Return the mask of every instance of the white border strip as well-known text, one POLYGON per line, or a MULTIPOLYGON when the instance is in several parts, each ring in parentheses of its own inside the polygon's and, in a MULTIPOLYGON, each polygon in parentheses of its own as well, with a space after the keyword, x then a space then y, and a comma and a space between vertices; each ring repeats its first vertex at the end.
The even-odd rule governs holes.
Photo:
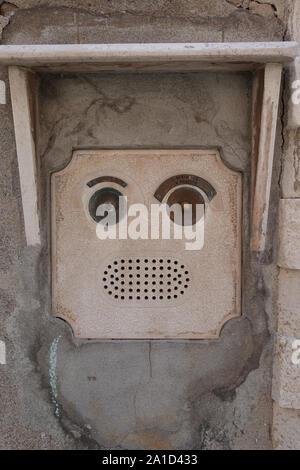
POLYGON ((18 65, 62 63, 78 63, 82 62, 91 63, 102 62, 106 63, 115 62, 138 62, 142 61, 151 62, 167 61, 232 62, 256 62, 260 63, 277 62, 291 62, 299 53, 299 46, 297 42, 287 42, 221 43, 164 43, 124 44, 81 44, 51 45, 0 45, 0 64, 11 65, 18 65))
POLYGON ((13 66, 9 68, 9 79, 12 105, 15 135, 20 181, 23 209, 25 230, 27 245, 33 245, 40 244, 40 234, 38 208, 38 203, 36 173, 36 163, 35 144, 31 126, 32 120, 30 105, 28 78, 28 72, 18 67, 13 66))

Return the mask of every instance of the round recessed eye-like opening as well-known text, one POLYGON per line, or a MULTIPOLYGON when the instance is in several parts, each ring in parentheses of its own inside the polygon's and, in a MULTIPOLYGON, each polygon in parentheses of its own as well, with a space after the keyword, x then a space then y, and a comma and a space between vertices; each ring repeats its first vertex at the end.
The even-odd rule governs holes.
POLYGON ((167 200, 167 205, 168 209, 175 205, 175 210, 168 210, 169 216, 172 221, 176 223, 181 222, 181 225, 193 225, 199 221, 202 217, 204 215, 205 203, 204 199, 200 192, 192 187, 181 187, 174 190, 169 196, 167 200), (202 205, 197 212, 197 205, 202 205))
POLYGON ((123 196, 119 191, 114 188, 106 187, 107 188, 102 188, 96 191, 91 197, 89 201, 88 209, 90 214, 94 221, 99 222, 104 219, 108 215, 108 211, 104 211, 104 214, 100 215, 99 207, 104 204, 110 204, 114 208, 116 217, 116 223, 118 223, 122 216, 120 209, 120 203, 119 198, 123 196))

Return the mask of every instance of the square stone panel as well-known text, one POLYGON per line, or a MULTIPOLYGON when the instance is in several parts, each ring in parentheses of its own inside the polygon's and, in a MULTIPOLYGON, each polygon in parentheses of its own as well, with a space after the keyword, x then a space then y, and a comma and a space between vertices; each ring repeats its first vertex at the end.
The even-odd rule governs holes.
POLYGON ((275 401, 274 405, 273 426, 273 439, 274 449, 279 450, 300 450, 300 441, 299 437, 300 423, 300 411, 286 408, 281 408, 275 401))
POLYGON ((300 270, 300 235, 299 237, 300 229, 300 201, 299 197, 294 199, 281 199, 279 207, 279 238, 280 242, 279 249, 279 259, 278 263, 280 267, 300 270))
POLYGON ((225 167, 217 150, 83 150, 74 152, 71 162, 62 170, 52 174, 51 183, 52 212, 52 284, 53 313, 70 324, 76 338, 119 339, 142 339, 157 338, 184 339, 217 338, 225 322, 241 314, 241 234, 242 212, 242 174, 225 167), (205 204, 204 233, 204 247, 199 250, 186 250, 186 240, 116 239, 100 240, 96 234, 97 222, 92 218, 90 210, 97 198, 96 192, 108 188, 127 197, 128 207, 135 203, 143 203, 150 213, 152 205, 166 200, 174 190, 185 187, 192 188, 202 197, 205 204))
POLYGON ((272 398, 278 403, 280 407, 287 408, 300 409, 300 340, 294 337, 282 335, 278 335, 276 343, 273 373, 272 398))
POLYGON ((278 282, 278 333, 284 335, 300 338, 300 270, 288 270, 280 268, 278 282))

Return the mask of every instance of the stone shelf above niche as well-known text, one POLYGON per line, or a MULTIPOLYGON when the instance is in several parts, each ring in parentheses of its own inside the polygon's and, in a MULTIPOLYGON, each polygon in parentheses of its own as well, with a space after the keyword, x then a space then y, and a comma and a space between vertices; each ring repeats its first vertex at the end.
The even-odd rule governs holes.
POLYGON ((251 198, 252 202, 251 249, 255 252, 264 252, 266 245, 267 228, 270 191, 282 67, 294 61, 299 54, 299 46, 297 42, 269 42, 245 43, 165 43, 123 44, 78 44, 56 45, 0 45, 0 66, 8 66, 20 178, 26 237, 28 245, 40 244, 40 239, 38 190, 37 192, 34 118, 36 93, 35 73, 80 72, 137 72, 141 73, 154 72, 227 71, 233 72, 248 71, 253 74, 252 131, 252 175, 251 198))
POLYGON ((228 70, 235 71, 248 70, 253 71, 263 64, 272 63, 290 63, 299 53, 299 47, 297 42, 274 42, 242 43, 164 43, 124 44, 77 44, 55 45, 10 45, 0 46, 0 64, 9 66, 14 65, 32 68, 37 71, 52 72, 98 72, 102 71, 121 72, 133 72, 174 71, 183 72, 205 70, 228 70))

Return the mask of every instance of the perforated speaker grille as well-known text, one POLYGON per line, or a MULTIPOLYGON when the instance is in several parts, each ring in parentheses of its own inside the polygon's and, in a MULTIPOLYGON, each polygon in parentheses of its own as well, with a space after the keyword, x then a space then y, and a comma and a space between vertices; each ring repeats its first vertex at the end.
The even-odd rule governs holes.
POLYGON ((106 266, 103 272, 103 288, 107 296, 116 301, 133 302, 152 302, 174 301, 179 300, 185 296, 189 288, 191 281, 190 273, 186 266, 177 259, 169 258, 123 258, 115 259, 106 266))

